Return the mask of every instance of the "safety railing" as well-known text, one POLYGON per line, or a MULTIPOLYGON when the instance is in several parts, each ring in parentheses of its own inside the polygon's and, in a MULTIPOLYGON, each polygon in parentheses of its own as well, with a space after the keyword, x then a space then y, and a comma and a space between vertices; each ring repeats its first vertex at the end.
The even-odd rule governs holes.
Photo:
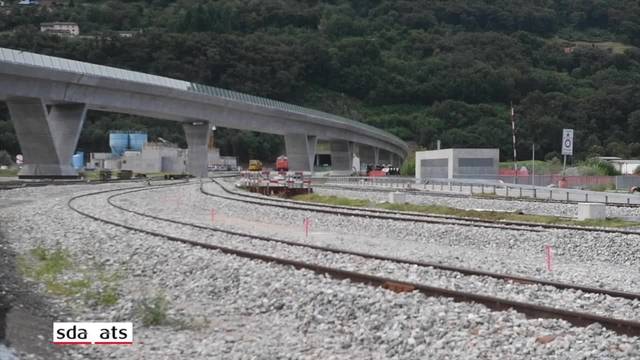
POLYGON ((640 194, 572 189, 511 184, 481 180, 459 179, 429 179, 418 181, 414 178, 402 177, 330 177, 324 183, 328 185, 339 185, 353 187, 424 191, 474 195, 488 198, 529 199, 556 202, 595 202, 608 204, 629 205, 640 205, 640 194))

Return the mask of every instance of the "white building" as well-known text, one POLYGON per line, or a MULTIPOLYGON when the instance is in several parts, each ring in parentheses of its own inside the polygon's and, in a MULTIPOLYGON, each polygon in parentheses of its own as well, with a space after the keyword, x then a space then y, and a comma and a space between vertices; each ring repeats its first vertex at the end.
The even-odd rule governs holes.
POLYGON ((430 178, 437 179, 469 178, 486 179, 494 179, 498 176, 499 154, 499 149, 440 149, 442 150, 422 151, 416 152, 416 179, 421 180, 430 178))
POLYGON ((637 168, 640 167, 640 160, 632 160, 622 159, 618 158, 618 159, 605 160, 613 165, 615 169, 619 171, 621 174, 626 175, 634 174, 637 168))
POLYGON ((50 22, 48 23, 41 23, 40 28, 41 32, 53 34, 72 36, 77 36, 80 34, 80 30, 78 24, 73 22, 50 22))

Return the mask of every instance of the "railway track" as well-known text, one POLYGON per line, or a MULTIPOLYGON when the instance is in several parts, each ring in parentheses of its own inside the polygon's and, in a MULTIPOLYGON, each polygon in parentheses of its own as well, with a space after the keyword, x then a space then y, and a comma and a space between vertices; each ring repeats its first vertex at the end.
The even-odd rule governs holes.
POLYGON ((225 192, 234 196, 228 196, 207 192, 201 184, 200 190, 204 195, 228 200, 246 202, 258 205, 262 205, 294 210, 304 210, 328 214, 398 221, 430 223, 434 224, 455 225, 472 227, 493 228, 508 230, 539 232, 544 231, 531 226, 525 227, 497 222, 490 222, 467 218, 457 217, 447 217, 439 215, 431 215, 419 213, 403 212, 397 212, 388 210, 319 204, 275 198, 261 197, 251 195, 244 193, 231 191, 215 179, 210 179, 216 184, 222 188, 225 192))
POLYGON ((158 180, 151 178, 138 178, 136 179, 116 180, 118 179, 104 181, 104 180, 89 181, 85 180, 54 180, 32 181, 14 181, 0 182, 0 190, 9 190, 14 189, 36 187, 49 186, 86 185, 94 185, 107 184, 145 182, 151 180, 158 180))
POLYGON ((249 251, 167 234, 126 224, 89 213, 74 206, 74 202, 84 198, 114 192, 107 199, 108 204, 119 211, 173 224, 192 227, 203 230, 228 234, 261 241, 273 242, 289 246, 302 247, 319 251, 362 257, 366 259, 386 261, 396 263, 436 268, 468 275, 486 276, 520 284, 536 284, 600 294, 632 300, 640 300, 640 294, 629 293, 540 280, 529 278, 438 265, 337 249, 293 242, 269 237, 265 237, 164 218, 129 209, 114 203, 113 198, 127 194, 159 188, 172 185, 159 185, 157 186, 100 191, 71 197, 67 204, 70 209, 82 215, 101 222, 192 246, 221 251, 227 254, 308 270, 337 279, 347 279, 353 282, 376 286, 399 292, 418 291, 427 296, 446 297, 458 302, 471 302, 481 304, 493 310, 500 311, 510 309, 520 312, 530 318, 550 318, 561 319, 577 326, 585 326, 596 323, 620 334, 632 336, 640 336, 640 322, 607 317, 598 315, 556 308, 467 292, 435 287, 424 284, 341 269, 249 251))
MULTIPOLYGON (((272 206, 291 209, 303 209, 313 211, 343 215, 369 217, 374 218, 407 221, 412 221, 470 226, 506 229, 504 230, 533 231, 539 232, 544 229, 553 230, 574 230, 590 232, 599 232, 630 235, 640 235, 640 231, 617 228, 590 227, 569 225, 534 223, 529 222, 498 220, 492 220, 444 215, 410 212, 358 207, 322 204, 261 196, 230 190, 216 179, 211 180, 221 187, 226 193, 244 198, 248 202, 260 205, 272 206), (405 219, 400 218, 396 216, 405 216, 410 217, 405 219), (356 211, 359 213, 352 213, 348 211, 356 211)), ((201 189, 202 193, 210 196, 239 201, 239 199, 211 193, 201 189)))

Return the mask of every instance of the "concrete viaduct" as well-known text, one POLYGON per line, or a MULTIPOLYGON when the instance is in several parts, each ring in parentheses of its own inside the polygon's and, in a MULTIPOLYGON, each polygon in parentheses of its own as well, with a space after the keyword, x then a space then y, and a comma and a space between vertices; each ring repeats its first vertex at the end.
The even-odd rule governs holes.
POLYGON ((312 171, 318 139, 329 141, 333 170, 351 170, 351 158, 356 153, 365 164, 381 162, 399 164, 407 154, 407 145, 400 139, 379 129, 338 116, 290 104, 190 82, 94 64, 4 48, 0 48, 0 101, 6 102, 26 162, 18 176, 23 178, 52 177, 77 177, 77 172, 71 167, 71 160, 88 110, 123 113, 182 122, 189 148, 187 169, 193 175, 202 177, 207 175, 207 145, 211 125, 283 135, 291 169, 312 171))

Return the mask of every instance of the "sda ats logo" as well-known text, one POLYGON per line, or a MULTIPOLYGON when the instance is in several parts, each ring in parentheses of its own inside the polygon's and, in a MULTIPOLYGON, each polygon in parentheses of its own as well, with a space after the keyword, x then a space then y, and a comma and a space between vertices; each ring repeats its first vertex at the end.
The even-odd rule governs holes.
POLYGON ((58 345, 89 345, 93 344, 100 345, 129 345, 133 343, 133 327, 132 322, 53 322, 53 339, 52 343, 58 345))

